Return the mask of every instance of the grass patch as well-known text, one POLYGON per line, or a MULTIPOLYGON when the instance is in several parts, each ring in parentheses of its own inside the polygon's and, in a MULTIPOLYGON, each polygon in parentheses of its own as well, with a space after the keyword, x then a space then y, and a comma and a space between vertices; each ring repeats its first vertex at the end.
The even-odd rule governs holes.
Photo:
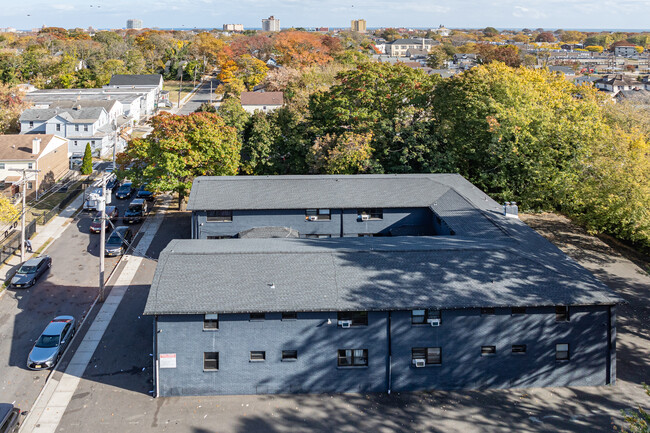
POLYGON ((39 248, 33 253, 36 257, 37 256, 43 252, 48 245, 52 242, 52 238, 50 238, 39 248))
POLYGON ((162 89, 170 92, 169 96, 170 102, 174 104, 178 104, 179 98, 179 89, 181 89, 180 98, 181 100, 186 96, 192 91, 194 87, 191 81, 183 81, 182 86, 180 81, 165 81, 162 89))

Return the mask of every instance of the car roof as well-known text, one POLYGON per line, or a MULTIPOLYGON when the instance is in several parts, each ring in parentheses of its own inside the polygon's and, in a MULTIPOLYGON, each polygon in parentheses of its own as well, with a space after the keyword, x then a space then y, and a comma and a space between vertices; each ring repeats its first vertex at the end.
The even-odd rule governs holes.
POLYGON ((61 333, 64 327, 67 323, 68 322, 60 321, 51 321, 45 329, 42 334, 47 335, 57 335, 61 333))
POLYGON ((38 256, 40 257, 31 258, 23 263, 23 265, 31 266, 35 266, 39 264, 46 256, 38 256))
POLYGON ((14 407, 13 404, 7 403, 0 403, 0 422, 4 420, 14 407))
POLYGON ((130 204, 142 204, 144 203, 144 199, 136 199, 132 200, 130 204))
POLYGON ((121 188, 130 187, 132 184, 132 182, 127 182, 123 183, 120 187, 121 188))
POLYGON ((124 232, 130 228, 126 226, 117 226, 119 227, 115 227, 115 230, 114 228, 113 233, 118 232, 124 232))

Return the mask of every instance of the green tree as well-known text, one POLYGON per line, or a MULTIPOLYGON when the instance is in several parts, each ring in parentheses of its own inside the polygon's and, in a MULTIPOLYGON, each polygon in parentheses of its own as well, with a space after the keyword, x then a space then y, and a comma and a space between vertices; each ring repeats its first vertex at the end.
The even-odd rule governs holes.
POLYGON ((87 175, 91 174, 93 170, 92 159, 92 152, 91 148, 90 143, 87 143, 86 145, 84 154, 81 167, 81 174, 86 175, 87 175))
POLYGON ((496 28, 492 27, 487 27, 482 30, 484 36, 487 37, 493 37, 499 35, 499 31, 496 28))
POLYGON ((483 43, 479 43, 476 47, 477 56, 482 63, 489 63, 495 61, 502 62, 511 67, 518 67, 522 63, 520 55, 519 48, 513 45, 501 45, 501 46, 483 43))
POLYGON ((446 61, 453 57, 449 55, 441 45, 436 45, 438 46, 433 46, 429 52, 427 59, 427 66, 428 66, 434 69, 439 69, 443 67, 446 61))
MULTIPOLYGON (((640 406, 638 406, 638 410, 636 413, 629 411, 622 411, 625 420, 629 426, 629 430, 622 430, 622 433, 650 433, 650 414, 646 411, 640 406)), ((644 383, 642 384, 647 395, 650 397, 650 387, 644 383)))
POLYGON ((265 174, 273 174, 273 162, 271 159, 275 143, 279 135, 279 131, 277 127, 270 122, 268 116, 264 113, 258 111, 251 116, 250 120, 245 132, 245 139, 242 148, 242 171, 246 174, 260 175, 265 174))
POLYGON ((243 134, 250 116, 243 108, 239 99, 237 98, 231 97, 225 99, 221 104, 218 111, 220 117, 222 118, 226 125, 235 128, 241 140, 243 140, 243 134))
POLYGON ((23 100, 23 93, 16 87, 3 84, 0 84, 0 134, 17 133, 20 131, 20 127, 19 118, 23 111, 32 105, 23 100))
POLYGON ((208 102, 203 102, 195 111, 196 113, 203 112, 214 113, 218 112, 214 105, 208 102))
POLYGON ((126 171, 129 177, 139 181, 148 182, 151 188, 158 191, 172 191, 179 194, 179 208, 190 190, 193 179, 198 176, 236 175, 239 168, 241 145, 235 128, 227 126, 221 117, 212 113, 193 113, 187 116, 164 113, 152 118, 151 123, 153 130, 147 138, 130 140, 125 157, 121 158, 122 164, 133 163, 132 167, 126 171))
POLYGON ((310 150, 310 155, 312 166, 312 171, 316 173, 335 174, 357 174, 366 172, 371 169, 372 165, 371 159, 373 150, 371 146, 372 137, 372 133, 358 134, 351 132, 346 132, 339 136, 328 134, 322 137, 317 138, 310 150))

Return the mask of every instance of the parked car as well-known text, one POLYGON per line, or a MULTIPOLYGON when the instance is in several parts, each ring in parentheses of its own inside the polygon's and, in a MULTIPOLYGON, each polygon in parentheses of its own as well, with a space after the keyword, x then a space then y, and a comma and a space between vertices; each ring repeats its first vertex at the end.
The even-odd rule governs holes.
POLYGON ((16 408, 13 404, 7 403, 0 403, 0 433, 17 433, 19 429, 19 423, 20 409, 16 408))
POLYGON ((147 212, 147 202, 143 199, 134 199, 129 205, 128 209, 124 212, 123 221, 128 224, 141 222, 144 219, 147 212))
POLYGON ((115 228, 109 237, 106 241, 105 246, 105 250, 104 254, 107 256, 116 256, 124 254, 131 242, 133 237, 133 233, 130 227, 124 226, 120 226, 115 228))
POLYGON ((116 188, 119 184, 119 182, 116 176, 112 176, 107 182, 106 187, 108 190, 112 190, 116 188))
POLYGON ((141 185, 136 194, 136 198, 144 199, 148 201, 152 201, 155 200, 155 193, 147 189, 147 183, 146 183, 142 185, 141 185))
POLYGON ((43 255, 35 258, 32 258, 24 262, 14 275, 11 281, 11 285, 16 288, 25 288, 33 286, 37 282, 38 278, 42 275, 51 267, 52 263, 51 257, 47 255, 43 255))
POLYGON ((132 182, 127 182, 123 184, 117 189, 116 196, 116 198, 121 199, 126 199, 131 197, 135 191, 135 187, 134 189, 132 182))
MULTIPOLYGON (((94 216, 92 222, 90 226, 90 233, 101 233, 101 213, 99 210, 94 216)), ((119 209, 115 206, 106 206, 105 213, 106 213, 106 217, 112 221, 116 221, 119 216, 119 209)), ((109 227, 108 221, 105 221, 104 224, 105 228, 109 227)))
POLYGON ((111 162, 105 167, 104 172, 108 173, 112 173, 115 169, 115 165, 111 162))
POLYGON ((27 367, 32 370, 46 369, 54 367, 61 357, 76 331, 76 322, 74 316, 58 316, 51 321, 37 340, 33 348, 28 357, 27 363, 27 367))

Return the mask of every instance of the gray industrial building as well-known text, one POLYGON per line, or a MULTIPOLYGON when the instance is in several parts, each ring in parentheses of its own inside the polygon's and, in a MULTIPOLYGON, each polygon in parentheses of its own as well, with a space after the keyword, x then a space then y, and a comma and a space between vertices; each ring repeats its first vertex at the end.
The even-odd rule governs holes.
POLYGON ((161 254, 144 312, 155 317, 156 396, 273 393, 376 392, 493 387, 572 386, 613 384, 615 380, 616 305, 622 300, 579 265, 516 218, 504 215, 503 208, 459 175, 374 175, 356 176, 207 177, 195 179, 190 199, 194 240, 173 240, 161 254), (293 239, 263 239, 255 237, 293 237, 293 239), (304 239, 314 234, 331 239, 304 239), (330 228, 308 229, 320 223, 330 228))

